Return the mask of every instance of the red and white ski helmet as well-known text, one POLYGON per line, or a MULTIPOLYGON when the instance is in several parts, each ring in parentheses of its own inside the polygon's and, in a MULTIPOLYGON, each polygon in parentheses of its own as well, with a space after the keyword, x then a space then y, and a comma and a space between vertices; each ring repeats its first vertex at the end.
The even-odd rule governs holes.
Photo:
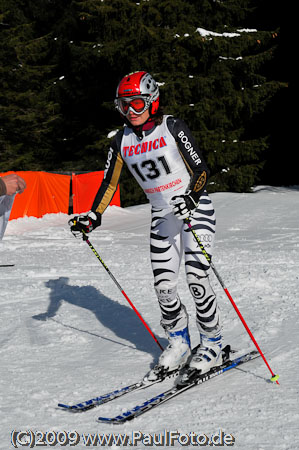
POLYGON ((159 90, 158 86, 156 82, 150 74, 144 71, 138 71, 129 74, 124 77, 120 82, 117 88, 116 93, 116 97, 115 102, 116 108, 121 114, 125 115, 120 105, 120 99, 126 98, 137 97, 143 98, 145 105, 143 112, 150 107, 150 114, 153 115, 157 113, 159 106, 159 90))

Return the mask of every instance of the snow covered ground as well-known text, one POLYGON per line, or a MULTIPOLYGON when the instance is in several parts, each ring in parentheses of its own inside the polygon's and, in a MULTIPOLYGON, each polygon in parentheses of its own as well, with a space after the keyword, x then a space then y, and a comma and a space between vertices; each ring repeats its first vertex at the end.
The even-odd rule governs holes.
MULTIPOLYGON (((1 316, 0 341, 0 449, 12 449, 11 434, 13 430, 78 432, 81 442, 69 448, 86 449, 83 435, 99 433, 143 433, 144 439, 135 448, 145 448, 147 434, 162 436, 165 431, 183 433, 171 448, 184 448, 184 434, 195 433, 209 436, 221 431, 235 438, 233 448, 245 450, 295 450, 299 448, 299 303, 298 299, 299 235, 299 188, 290 189, 260 186, 252 194, 216 193, 211 195, 217 214, 217 230, 214 263, 267 358, 273 371, 280 374, 280 386, 268 382, 270 374, 261 358, 199 386, 127 424, 117 426, 96 423, 97 416, 113 416, 145 400, 161 390, 161 385, 127 396, 82 414, 70 414, 55 408, 58 402, 77 402, 96 396, 138 380, 158 358, 160 350, 141 324, 120 292, 86 244, 72 236, 67 225, 68 216, 62 214, 45 216, 41 219, 27 218, 11 221, 0 245, 0 264, 16 264, 12 267, 0 267, 1 316)), ((162 344, 166 342, 159 324, 160 316, 154 291, 149 256, 149 204, 123 209, 111 206, 105 214, 102 227, 90 235, 90 240, 162 344)), ((238 349, 254 348, 249 337, 213 273, 211 277, 222 311, 225 341, 238 349)), ((181 269, 179 292, 189 311, 193 344, 197 343, 193 303, 181 269)), ((54 448, 63 448, 58 442, 54 448)))

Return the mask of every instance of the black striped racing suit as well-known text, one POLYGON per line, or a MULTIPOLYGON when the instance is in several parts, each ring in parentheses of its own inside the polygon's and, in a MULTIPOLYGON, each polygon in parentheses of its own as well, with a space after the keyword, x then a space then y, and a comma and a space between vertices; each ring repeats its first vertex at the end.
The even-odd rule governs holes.
POLYGON ((220 316, 216 298, 209 281, 209 265, 206 260, 187 225, 173 214, 169 201, 174 195, 183 195, 187 190, 199 206, 190 215, 192 226, 203 243, 208 254, 212 256, 216 222, 212 203, 205 189, 209 172, 200 150, 189 129, 182 120, 171 116, 164 116, 162 124, 157 126, 138 137, 130 127, 126 127, 117 133, 110 148, 106 165, 104 179, 95 198, 92 209, 102 214, 109 204, 117 187, 122 167, 125 162, 147 196, 152 206, 152 221, 150 247, 154 284, 162 315, 161 325, 167 330, 177 331, 187 327, 188 317, 185 306, 181 303, 177 290, 180 263, 184 253, 186 278, 188 286, 194 300, 196 309, 196 321, 199 331, 209 337, 220 337, 220 316))

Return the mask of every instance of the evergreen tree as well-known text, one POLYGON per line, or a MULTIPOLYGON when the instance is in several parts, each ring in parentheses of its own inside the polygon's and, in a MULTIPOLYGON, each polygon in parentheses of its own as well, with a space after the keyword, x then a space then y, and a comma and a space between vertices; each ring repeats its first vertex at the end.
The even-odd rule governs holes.
MULTIPOLYGON (((277 126, 279 118, 272 112, 285 102, 289 75, 281 71, 280 64, 284 54, 280 32, 280 18, 278 12, 264 0, 229 0, 225 2, 181 0, 84 0, 52 0, 22 1, 2 0, 0 57, 2 61, 1 117, 2 169, 35 169, 73 171, 101 170, 104 166, 109 145, 108 132, 123 127, 123 120, 114 108, 113 101, 117 84, 124 74, 137 70, 148 70, 160 84, 161 100, 165 113, 177 115, 185 120, 196 137, 211 170, 209 190, 248 191, 266 175, 269 180, 275 169, 270 162, 277 154, 277 126)), ((129 173, 124 169, 121 183, 127 186, 121 190, 123 205, 146 200, 134 181, 129 189, 129 173)))
POLYGON ((0 112, 1 127, 0 131, 1 153, 1 170, 32 170, 42 166, 41 160, 45 163, 52 160, 51 145, 54 124, 58 117, 58 106, 51 98, 51 78, 52 66, 48 64, 48 56, 50 51, 48 34, 41 35, 37 34, 32 21, 26 18, 24 5, 22 1, 2 0, 0 38, 1 78, 0 101, 1 105, 0 112))

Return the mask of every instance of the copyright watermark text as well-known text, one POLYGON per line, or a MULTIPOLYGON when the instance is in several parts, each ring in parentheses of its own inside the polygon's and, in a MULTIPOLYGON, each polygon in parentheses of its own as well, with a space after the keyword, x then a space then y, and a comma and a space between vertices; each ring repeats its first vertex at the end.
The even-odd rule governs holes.
POLYGON ((234 446, 235 442, 234 436, 220 429, 216 432, 208 436, 207 434, 198 432, 183 433, 178 431, 173 431, 165 430, 160 433, 144 433, 140 431, 133 431, 129 433, 120 434, 116 433, 79 433, 76 431, 53 431, 13 430, 11 433, 11 444, 16 448, 26 447, 30 448, 39 447, 65 447, 67 446, 74 447, 80 444, 87 447, 102 447, 109 446, 136 447, 142 445, 146 447, 171 447, 177 445, 184 447, 203 447, 207 446, 212 447, 229 447, 234 446))

